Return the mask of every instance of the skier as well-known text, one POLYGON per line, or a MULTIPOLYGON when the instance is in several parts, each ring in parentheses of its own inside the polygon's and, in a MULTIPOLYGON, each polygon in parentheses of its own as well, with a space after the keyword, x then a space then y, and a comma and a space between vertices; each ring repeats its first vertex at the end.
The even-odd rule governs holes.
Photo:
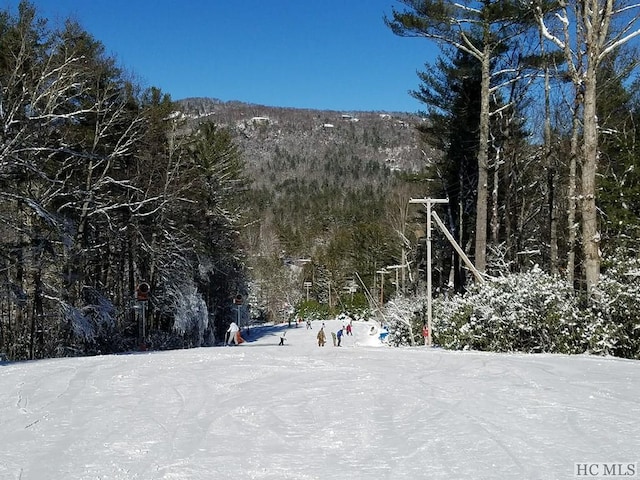
POLYGON ((352 326, 351 322, 349 322, 346 327, 346 334, 349 335, 353 335, 352 330, 352 326))
POLYGON ((287 330, 283 331, 280 337, 280 341, 279 345, 284 345, 284 343, 286 335, 286 331, 287 330))
POLYGON ((324 346, 326 341, 326 338, 325 333, 323 328, 321 328, 317 334, 318 346, 324 346))
POLYGON ((429 340, 430 332, 427 324, 425 322, 423 325, 423 330, 424 344, 426 347, 429 343, 429 340))
POLYGON ((227 345, 231 345, 234 343, 238 344, 237 343, 237 342, 236 336, 239 329, 238 325, 234 322, 232 322, 227 330, 228 338, 226 342, 227 345))
POLYGON ((336 335, 337 337, 337 345, 338 347, 341 346, 341 341, 343 334, 343 329, 339 329, 341 330, 338 330, 336 335))
POLYGON ((337 337, 335 332, 331 332, 334 348, 337 344, 337 337))

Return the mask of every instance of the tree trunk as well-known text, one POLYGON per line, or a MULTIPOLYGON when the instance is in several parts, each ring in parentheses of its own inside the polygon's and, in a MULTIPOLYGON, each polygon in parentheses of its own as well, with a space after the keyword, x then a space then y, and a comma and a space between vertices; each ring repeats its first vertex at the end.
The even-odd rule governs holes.
POLYGON ((485 50, 482 60, 481 97, 481 105, 479 129, 479 148, 477 157, 478 169, 478 177, 476 211, 475 254, 475 266, 480 272, 484 272, 486 268, 487 231, 488 209, 488 158, 489 138, 490 106, 489 102, 490 80, 490 54, 485 50))
POLYGON ((581 206, 584 262, 586 286, 588 294, 592 294, 599 281, 601 256, 599 246, 600 236, 597 223, 596 196, 596 187, 595 183, 597 170, 598 154, 598 122, 596 114, 596 73, 595 62, 591 61, 588 67, 585 81, 584 98, 584 118, 583 122, 584 136, 584 159, 582 167, 582 199, 581 206))
MULTIPOLYGON (((555 162, 552 157, 551 140, 551 105, 550 90, 551 92, 550 79, 549 64, 545 61, 544 76, 544 109, 545 113, 544 124, 544 136, 543 159, 547 167, 548 193, 548 201, 547 201, 549 220, 549 261, 551 274, 554 275, 558 273, 558 226, 555 189, 556 173, 555 162)), ((540 36, 541 50, 546 55, 543 35, 540 36)))
POLYGON ((493 179, 492 198, 492 205, 491 212, 492 210, 491 223, 491 242, 496 246, 499 242, 499 230, 500 226, 499 215, 499 166, 501 150, 500 146, 495 145, 496 157, 494 160, 493 179))
POLYGON ((568 195, 568 206, 567 217, 569 234, 568 239, 567 266, 567 280, 569 284, 573 285, 575 276, 575 247, 577 235, 576 211, 577 207, 577 159, 579 154, 578 147, 580 127, 580 114, 581 104, 576 90, 576 99, 574 103, 573 119, 572 134, 571 138, 568 195))

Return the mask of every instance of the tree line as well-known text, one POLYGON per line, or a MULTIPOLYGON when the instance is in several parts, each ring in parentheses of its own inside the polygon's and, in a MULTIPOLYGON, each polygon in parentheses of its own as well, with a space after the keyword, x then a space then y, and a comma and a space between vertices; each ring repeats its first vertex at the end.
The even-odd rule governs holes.
POLYGON ((104 51, 104 46, 73 20, 55 28, 39 17, 33 4, 23 0, 15 13, 7 10, 0 14, 0 349, 11 360, 128 350, 145 340, 153 348, 200 345, 213 341, 223 325, 230 298, 242 291, 244 275, 235 226, 240 210, 236 197, 242 172, 241 155, 229 132, 212 124, 201 124, 196 131, 182 129, 169 96, 157 88, 141 88, 104 51), (143 283, 150 287, 149 299, 143 305, 136 296, 136 288, 143 283))
MULTIPOLYGON (((403 0, 404 9, 394 9, 385 22, 397 35, 423 37, 440 45, 442 53, 434 67, 420 73, 421 86, 411 94, 424 103, 430 122, 422 127, 423 139, 445 152, 441 161, 432 166, 432 177, 441 180, 430 193, 450 199, 446 220, 459 243, 468 246, 478 270, 492 274, 519 271, 538 263, 554 274, 563 273, 568 282, 590 295, 595 295, 606 253, 622 246, 631 248, 628 254, 637 256, 639 182, 637 169, 638 107, 637 54, 633 40, 640 34, 640 4, 623 1, 580 0, 543 2, 498 1, 463 2, 403 0)), ((462 268, 457 261, 453 267, 457 286, 461 284, 462 268)))

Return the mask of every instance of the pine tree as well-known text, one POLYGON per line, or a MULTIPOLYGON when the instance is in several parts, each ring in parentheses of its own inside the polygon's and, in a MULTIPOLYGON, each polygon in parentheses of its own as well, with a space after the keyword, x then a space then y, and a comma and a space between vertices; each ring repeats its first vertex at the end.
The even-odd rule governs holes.
MULTIPOLYGON (((436 64, 437 68, 429 68, 419 74, 422 83, 417 91, 412 92, 413 96, 424 103, 427 110, 427 122, 419 128, 426 143, 437 147, 444 152, 444 157, 429 167, 431 177, 437 179, 428 194, 449 200, 445 217, 446 224, 459 245, 465 246, 471 242, 476 218, 477 161, 479 120, 480 116, 480 65, 466 53, 460 52, 452 52, 453 58, 450 62, 447 58, 440 56, 436 64)), ((464 273, 458 256, 453 254, 452 246, 445 243, 440 246, 448 253, 439 256, 446 258, 445 267, 449 262, 449 258, 453 262, 454 286, 457 291, 463 288, 465 282, 464 273)))

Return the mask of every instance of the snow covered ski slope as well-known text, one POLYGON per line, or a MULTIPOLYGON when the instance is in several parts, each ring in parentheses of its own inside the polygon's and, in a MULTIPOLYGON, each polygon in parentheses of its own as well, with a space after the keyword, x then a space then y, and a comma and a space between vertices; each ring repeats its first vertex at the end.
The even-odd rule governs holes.
POLYGON ((422 347, 392 348, 381 345, 367 323, 354 323, 354 336, 343 336, 341 348, 333 347, 330 336, 342 323, 329 321, 326 347, 317 347, 318 322, 289 329, 284 346, 278 346, 282 326, 256 327, 241 346, 0 364, 0 480, 14 480, 325 479, 574 479, 580 466, 619 462, 640 479, 636 464, 640 461, 640 362, 608 358, 548 355, 512 355, 446 351, 422 347))

